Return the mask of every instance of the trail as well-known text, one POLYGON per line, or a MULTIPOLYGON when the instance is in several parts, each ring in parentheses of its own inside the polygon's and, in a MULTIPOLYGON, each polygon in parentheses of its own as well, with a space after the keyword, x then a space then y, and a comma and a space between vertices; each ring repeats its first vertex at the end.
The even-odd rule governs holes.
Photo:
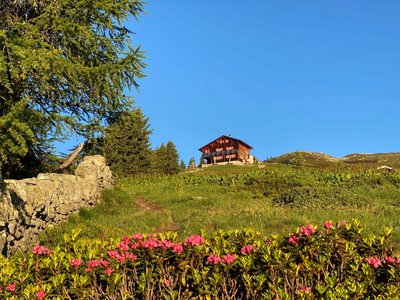
POLYGON ((164 209, 160 206, 154 203, 143 198, 137 197, 139 198, 135 198, 135 204, 143 210, 146 210, 152 212, 160 212, 160 211, 164 212, 167 217, 167 223, 164 225, 156 229, 153 233, 161 233, 171 231, 176 231, 180 228, 179 224, 174 221, 172 216, 171 215, 170 211, 164 209))

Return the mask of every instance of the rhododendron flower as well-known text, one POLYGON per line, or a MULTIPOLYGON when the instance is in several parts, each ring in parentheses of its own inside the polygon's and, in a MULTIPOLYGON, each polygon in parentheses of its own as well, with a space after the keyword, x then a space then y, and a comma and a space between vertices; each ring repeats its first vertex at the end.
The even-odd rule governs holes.
POLYGON ((15 292, 16 288, 16 282, 15 282, 11 284, 8 284, 6 287, 6 291, 11 292, 15 292))
POLYGON ((375 257, 368 257, 364 259, 366 260, 364 261, 368 261, 366 262, 371 266, 375 268, 378 268, 380 266, 381 262, 381 260, 379 258, 375 257))
POLYGON ((301 234, 306 236, 308 237, 312 235, 316 232, 314 228, 311 224, 309 224, 305 226, 301 226, 301 234))
POLYGON ((143 248, 150 250, 152 250, 160 246, 160 241, 155 238, 151 238, 147 240, 142 242, 142 244, 141 244, 143 248))
POLYGON ((176 254, 180 254, 183 250, 183 246, 179 243, 175 243, 173 247, 173 252, 178 253, 176 254))
POLYGON ((234 254, 229 254, 225 256, 224 255, 223 260, 226 264, 231 265, 236 259, 236 258, 234 254))
POLYGON ((47 248, 43 246, 37 245, 33 247, 32 252, 33 254, 38 255, 44 255, 42 256, 50 255, 51 253, 51 251, 47 248))
POLYGON ((115 250, 111 250, 107 252, 107 254, 111 259, 116 258, 119 253, 117 253, 119 252, 115 250))
POLYGON ((246 245, 241 248, 241 253, 244 254, 250 254, 251 252, 255 252, 255 250, 253 246, 251 245, 246 245))
POLYGON ((163 249, 166 249, 173 248, 174 244, 171 241, 167 240, 161 240, 160 245, 163 249))
POLYGON ((288 242, 294 246, 297 246, 300 239, 299 237, 294 234, 293 234, 289 237, 288 242))
POLYGON ((384 259, 387 264, 395 264, 396 262, 396 258, 389 256, 384 259))
POLYGON ((131 237, 134 237, 132 238, 136 240, 140 240, 140 241, 144 239, 143 235, 138 233, 135 234, 131 237))
POLYGON ((217 264, 223 261, 222 260, 219 256, 214 255, 210 255, 207 259, 207 263, 208 262, 212 264, 217 264))
POLYGON ((111 276, 112 272, 113 274, 113 269, 109 268, 106 268, 104 271, 104 272, 107 276, 111 276))
POLYGON ((328 230, 332 228, 333 226, 333 225, 332 221, 327 221, 324 223, 324 227, 328 230))
POLYGON ((71 264, 70 262, 71 266, 72 266, 76 268, 80 266, 83 262, 83 260, 75 258, 72 258, 71 260, 71 264))
POLYGON ((36 293, 36 297, 40 300, 44 299, 47 295, 44 291, 40 290, 37 292, 36 293))
POLYGON ((122 241, 117 245, 117 249, 122 250, 120 251, 125 251, 129 250, 129 246, 128 242, 124 241, 122 241))
POLYGON ((138 258, 137 257, 136 255, 132 253, 126 252, 124 255, 126 260, 129 260, 134 261, 138 258))
POLYGON ((185 239, 185 245, 188 246, 197 246, 202 244, 206 241, 205 240, 202 236, 198 235, 194 235, 194 236, 189 237, 185 239))

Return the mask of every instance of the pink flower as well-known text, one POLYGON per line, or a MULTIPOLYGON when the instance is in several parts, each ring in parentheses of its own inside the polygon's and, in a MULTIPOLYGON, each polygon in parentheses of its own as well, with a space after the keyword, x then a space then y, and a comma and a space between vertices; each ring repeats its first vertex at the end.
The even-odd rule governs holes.
POLYGON ((379 258, 375 257, 369 257, 365 258, 365 261, 367 261, 367 263, 371 266, 375 268, 378 268, 381 264, 381 260, 379 258))
POLYGON ((244 254, 250 254, 251 252, 255 252, 255 250, 253 246, 251 245, 246 245, 241 248, 241 253, 244 254))
POLYGON ((122 241, 117 245, 117 249, 122 250, 120 251, 125 251, 129 250, 129 247, 128 242, 127 242, 123 240, 124 241, 122 241))
POLYGON ((126 252, 124 255, 126 260, 129 260, 134 261, 138 258, 137 257, 136 255, 132 253, 126 252))
POLYGON ((33 247, 32 252, 33 254, 38 255, 44 255, 42 256, 50 255, 51 251, 47 248, 43 246, 37 245, 33 247))
POLYGON ((71 264, 70 262, 71 266, 72 266, 76 268, 80 266, 83 262, 83 260, 75 258, 72 258, 71 260, 71 264))
POLYGON ((122 263, 126 260, 126 256, 124 255, 122 255, 118 253, 115 258, 121 263, 122 263))
POLYGON ((158 239, 154 238, 150 238, 147 240, 142 242, 142 247, 149 250, 152 250, 160 246, 160 241, 158 239))
POLYGON ((223 261, 222 260, 219 256, 214 255, 210 255, 207 259, 207 262, 213 264, 217 264, 223 261))
POLYGON ((343 220, 339 222, 339 227, 344 227, 349 223, 347 221, 343 220))
POLYGON ((387 264, 395 264, 396 262, 396 258, 389 256, 384 259, 387 264))
POLYGON ((139 240, 140 241, 144 239, 143 237, 144 236, 138 233, 134 234, 132 237, 134 238, 132 239, 139 240))
POLYGON ((163 249, 166 249, 173 248, 174 245, 171 241, 167 240, 161 240, 160 244, 163 249))
POLYGON ((112 272, 113 274, 113 269, 109 268, 106 268, 104 271, 104 272, 107 276, 111 276, 112 272))
POLYGON ((183 246, 179 243, 175 243, 173 247, 173 252, 178 253, 176 254, 180 254, 183 250, 183 246))
POLYGON ((291 245, 296 246, 297 246, 300 239, 299 237, 294 234, 292 234, 288 239, 288 241, 291 245))
POLYGON ((107 252, 107 255, 112 259, 117 257, 118 253, 119 252, 115 250, 111 250, 107 252))
POLYGON ((189 237, 185 239, 185 245, 188 246, 197 246, 202 244, 206 241, 205 240, 202 236, 198 235, 194 235, 194 236, 189 237))
POLYGON ((324 223, 324 227, 328 230, 332 228, 333 226, 333 225, 332 221, 327 221, 324 223))
POLYGON ((231 254, 227 254, 229 255, 225 255, 223 258, 223 260, 226 264, 231 265, 236 259, 235 255, 231 254))
POLYGON ((44 291, 40 290, 36 293, 36 297, 40 300, 44 299, 47 295, 44 291))
POLYGON ((307 224, 309 225, 303 226, 301 228, 301 234, 306 236, 308 237, 312 235, 316 232, 314 228, 311 224, 307 224))
POLYGON ((11 292, 15 292, 16 288, 16 282, 15 282, 11 284, 8 284, 6 287, 6 291, 11 292))

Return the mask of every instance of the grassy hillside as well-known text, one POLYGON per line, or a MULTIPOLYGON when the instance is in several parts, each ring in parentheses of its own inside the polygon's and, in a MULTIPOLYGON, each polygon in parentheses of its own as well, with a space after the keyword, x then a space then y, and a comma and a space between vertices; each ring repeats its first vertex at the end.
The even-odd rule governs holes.
MULTIPOLYGON (((304 154, 305 164, 301 167, 279 163, 278 160, 271 160, 261 166, 217 166, 168 177, 152 178, 129 178, 119 179, 114 190, 105 192, 103 204, 91 210, 85 209, 66 223, 47 232, 42 238, 50 243, 57 243, 63 233, 82 227, 85 237, 116 237, 137 232, 152 232, 177 231, 181 237, 197 233, 203 229, 214 231, 220 228, 225 230, 251 228, 259 231, 264 235, 285 234, 300 225, 309 223, 320 224, 327 220, 335 221, 358 219, 372 232, 380 233, 386 225, 394 228, 394 240, 400 244, 400 218, 400 174, 376 171, 375 162, 368 166, 355 167, 355 163, 345 164, 329 157, 304 154), (325 165, 319 162, 323 160, 325 165)), ((379 164, 386 156, 377 158, 379 164)), ((349 157, 354 160, 354 156, 349 157)))
POLYGON ((366 170, 375 169, 381 166, 388 166, 396 169, 400 169, 400 153, 388 153, 366 154, 356 153, 347 155, 341 158, 337 158, 323 153, 313 152, 295 151, 297 152, 288 153, 268 160, 265 162, 270 163, 293 164, 300 156, 303 160, 303 166, 315 168, 328 168, 344 170, 366 170))

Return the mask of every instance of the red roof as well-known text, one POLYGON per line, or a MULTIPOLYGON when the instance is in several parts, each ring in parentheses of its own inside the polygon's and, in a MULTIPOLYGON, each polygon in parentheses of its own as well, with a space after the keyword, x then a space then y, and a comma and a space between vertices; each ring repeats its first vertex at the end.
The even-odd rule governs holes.
POLYGON ((249 149, 253 149, 253 147, 243 141, 239 139, 234 138, 230 136, 223 135, 214 140, 208 143, 199 149, 197 150, 202 151, 201 149, 202 149, 212 143, 220 139, 224 138, 239 142, 240 143, 245 146, 249 148, 249 149))

